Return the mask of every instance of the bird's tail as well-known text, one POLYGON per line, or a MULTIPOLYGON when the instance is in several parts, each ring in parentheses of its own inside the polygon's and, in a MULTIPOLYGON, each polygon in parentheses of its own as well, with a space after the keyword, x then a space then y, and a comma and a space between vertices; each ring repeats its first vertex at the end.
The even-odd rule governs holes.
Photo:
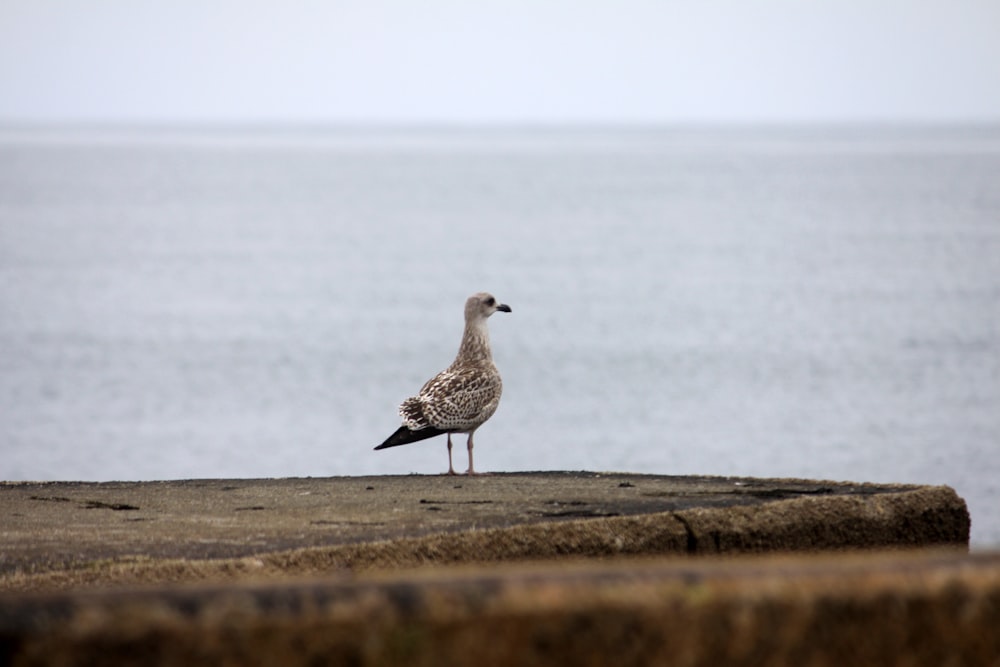
POLYGON ((433 427, 427 427, 417 430, 410 430, 404 425, 387 438, 383 443, 373 449, 378 450, 408 444, 449 432, 433 427))

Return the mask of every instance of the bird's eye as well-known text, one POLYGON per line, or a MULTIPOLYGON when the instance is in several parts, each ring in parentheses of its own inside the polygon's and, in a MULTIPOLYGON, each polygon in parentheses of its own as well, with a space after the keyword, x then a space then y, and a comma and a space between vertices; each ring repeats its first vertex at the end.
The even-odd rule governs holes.
POLYGON ((491 296, 485 300, 485 304, 491 307, 496 304, 495 303, 495 298, 491 296))

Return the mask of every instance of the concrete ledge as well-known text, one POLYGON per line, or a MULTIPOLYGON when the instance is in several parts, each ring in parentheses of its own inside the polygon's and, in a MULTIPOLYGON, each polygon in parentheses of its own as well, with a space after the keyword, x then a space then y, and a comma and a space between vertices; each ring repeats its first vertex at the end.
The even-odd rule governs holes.
POLYGON ((614 563, 508 565, 489 568, 455 568, 335 577, 315 581, 104 592, 6 595, 0 598, 0 665, 114 664, 118 665, 275 664, 426 665, 713 665, 997 665, 1000 647, 1000 554, 910 553, 618 561, 614 563))
POLYGON ((123 585, 296 576, 347 570, 360 571, 436 564, 489 563, 576 557, 743 553, 951 545, 967 548, 970 522, 965 503, 951 488, 777 480, 582 473, 516 473, 473 478, 429 476, 275 480, 206 480, 171 482, 95 484, 70 483, 0 484, 0 536, 0 591, 35 590, 114 584, 123 585))
POLYGON ((142 483, 7 483, 0 491, 0 665, 134 664, 139 665, 256 664, 450 665, 663 664, 882 665, 997 664, 1000 636, 1000 554, 967 554, 970 521, 965 502, 948 487, 590 473, 517 473, 478 478, 434 476, 264 480, 200 480, 142 483), (952 550, 915 553, 901 547, 944 547, 952 550), (838 556, 789 555, 838 549, 838 556))

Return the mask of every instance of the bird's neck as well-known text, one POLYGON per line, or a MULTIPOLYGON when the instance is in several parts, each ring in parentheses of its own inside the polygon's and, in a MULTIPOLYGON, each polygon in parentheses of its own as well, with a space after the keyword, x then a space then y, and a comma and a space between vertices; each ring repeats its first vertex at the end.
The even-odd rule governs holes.
POLYGON ((492 357, 488 330, 485 319, 477 319, 467 322, 456 360, 464 362, 492 362, 492 357))

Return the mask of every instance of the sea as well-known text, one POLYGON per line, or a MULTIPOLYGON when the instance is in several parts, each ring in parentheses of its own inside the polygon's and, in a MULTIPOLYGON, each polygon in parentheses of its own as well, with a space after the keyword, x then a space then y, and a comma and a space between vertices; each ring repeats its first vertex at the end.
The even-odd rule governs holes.
MULTIPOLYGON (((951 485, 969 504, 974 548, 1000 547, 1000 126, 620 127, 0 127, 0 480, 141 480, 442 473, 448 465, 443 438, 373 452, 399 424, 396 406, 454 358, 461 335, 463 301, 474 292, 489 291, 513 309, 489 320, 494 356, 505 386, 499 410, 476 434, 475 468, 485 471, 583 470, 951 485)), ((465 468, 464 437, 458 436, 455 468, 465 468)))

